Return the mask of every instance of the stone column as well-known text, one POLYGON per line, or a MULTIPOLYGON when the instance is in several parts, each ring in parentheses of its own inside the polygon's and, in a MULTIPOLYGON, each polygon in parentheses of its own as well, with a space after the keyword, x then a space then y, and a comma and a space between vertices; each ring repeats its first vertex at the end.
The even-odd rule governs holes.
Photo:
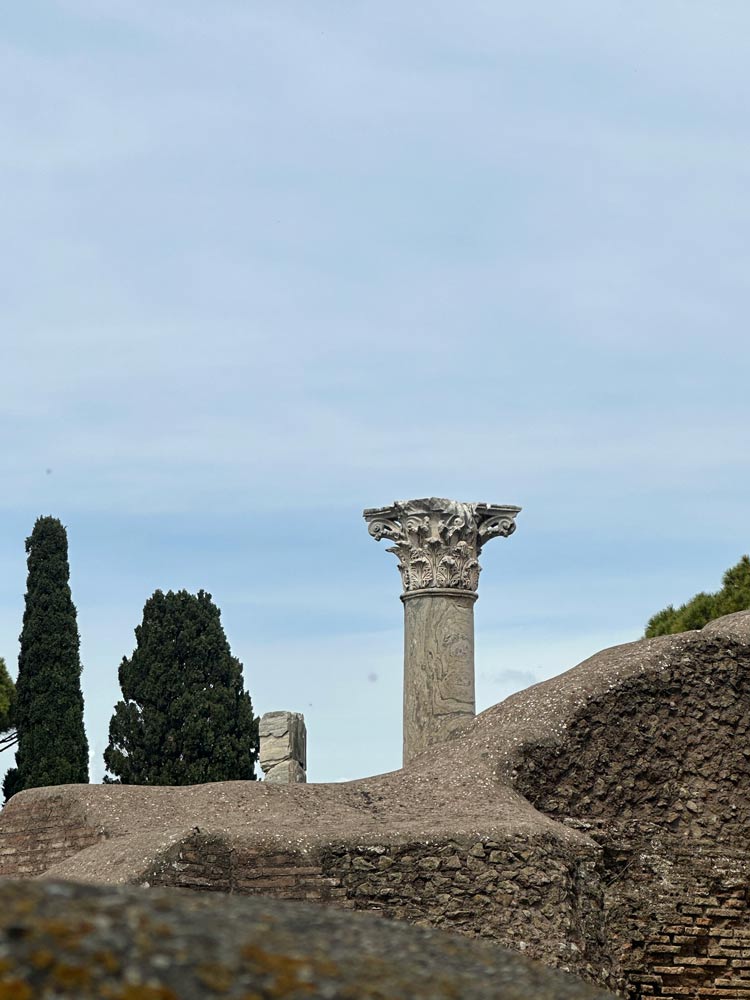
POLYGON ((444 740, 475 716, 473 608, 480 570, 478 557, 484 544, 492 538, 512 535, 520 507, 464 503, 435 497, 409 501, 397 501, 389 507, 364 510, 370 534, 378 541, 385 538, 396 543, 386 551, 396 554, 403 583, 404 629, 403 764, 427 747, 444 740))

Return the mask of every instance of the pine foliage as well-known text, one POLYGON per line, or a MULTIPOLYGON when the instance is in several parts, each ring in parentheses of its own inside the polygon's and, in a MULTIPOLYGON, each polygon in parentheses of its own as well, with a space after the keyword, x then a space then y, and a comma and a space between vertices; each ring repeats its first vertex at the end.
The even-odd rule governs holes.
POLYGON ((144 606, 142 623, 136 628, 136 647, 130 658, 124 658, 118 672, 123 699, 117 703, 110 723, 109 744, 103 757, 111 776, 104 781, 148 785, 184 785, 223 780, 254 779, 258 742, 258 721, 254 716, 250 696, 243 688, 242 665, 232 654, 220 620, 220 612, 208 593, 164 592, 157 590, 144 606))
POLYGON ((81 669, 76 611, 70 592, 67 535, 61 521, 52 517, 39 517, 26 544, 28 559, 27 588, 20 645, 19 664, 14 715, 18 733, 17 766, 7 772, 3 786, 6 799, 21 789, 59 784, 88 782, 88 747, 83 720, 83 702, 80 679, 81 669))
POLYGON ((713 594, 702 592, 696 595, 689 601, 677 608, 671 605, 656 614, 649 620, 645 634, 647 638, 701 628, 713 619, 738 611, 750 609, 750 557, 744 555, 737 564, 724 573, 722 589, 713 594))

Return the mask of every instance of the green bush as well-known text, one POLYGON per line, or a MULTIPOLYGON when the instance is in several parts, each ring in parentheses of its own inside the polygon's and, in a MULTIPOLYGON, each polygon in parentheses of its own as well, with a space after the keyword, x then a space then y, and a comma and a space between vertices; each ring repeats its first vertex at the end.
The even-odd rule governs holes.
POLYGON ((654 615, 647 624, 645 636, 650 637, 700 629, 710 621, 721 616, 742 610, 750 609, 750 557, 744 555, 737 564, 724 573, 721 590, 713 594, 702 592, 696 595, 690 600, 676 609, 671 605, 654 615))

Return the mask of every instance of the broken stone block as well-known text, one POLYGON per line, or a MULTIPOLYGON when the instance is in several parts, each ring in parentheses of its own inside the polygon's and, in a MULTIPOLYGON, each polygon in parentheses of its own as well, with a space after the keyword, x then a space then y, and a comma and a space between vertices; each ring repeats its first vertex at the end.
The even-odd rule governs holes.
POLYGON ((306 782, 306 729, 303 714, 285 711, 277 711, 264 714, 259 725, 260 748, 259 763, 265 775, 265 780, 277 783, 291 783, 306 782))

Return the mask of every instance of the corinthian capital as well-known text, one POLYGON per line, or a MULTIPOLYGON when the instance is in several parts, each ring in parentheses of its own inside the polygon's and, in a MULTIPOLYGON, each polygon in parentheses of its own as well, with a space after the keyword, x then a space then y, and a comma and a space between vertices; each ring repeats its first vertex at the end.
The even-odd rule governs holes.
POLYGON ((370 534, 378 541, 385 538, 396 543, 386 550, 396 555, 405 593, 426 590, 452 590, 474 593, 477 588, 480 569, 478 557, 484 544, 494 537, 507 537, 516 530, 515 518, 521 507, 465 503, 439 498, 426 498, 406 501, 397 501, 388 507, 368 509, 363 512, 370 534))

